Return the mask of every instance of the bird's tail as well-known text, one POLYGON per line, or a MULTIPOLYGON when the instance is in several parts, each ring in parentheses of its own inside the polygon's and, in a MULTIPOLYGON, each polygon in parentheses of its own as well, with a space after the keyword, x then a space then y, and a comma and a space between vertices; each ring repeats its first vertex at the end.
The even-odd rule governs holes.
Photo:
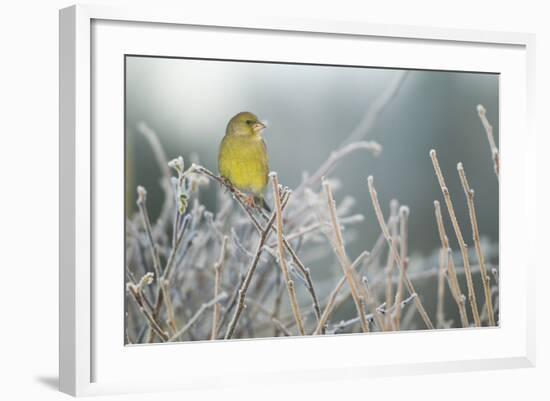
POLYGON ((270 213, 272 212, 271 208, 269 207, 264 198, 262 195, 256 195, 255 197, 254 195, 254 200, 255 204, 261 207, 265 210, 270 213))

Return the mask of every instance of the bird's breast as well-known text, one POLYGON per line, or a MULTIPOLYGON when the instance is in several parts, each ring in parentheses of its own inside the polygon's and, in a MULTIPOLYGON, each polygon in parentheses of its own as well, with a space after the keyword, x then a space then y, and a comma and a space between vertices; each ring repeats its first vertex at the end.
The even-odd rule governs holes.
POLYGON ((260 136, 233 136, 229 135, 224 137, 220 146, 219 159, 219 168, 220 174, 228 179, 240 190, 252 192, 256 194, 261 194, 267 185, 268 175, 268 162, 265 144, 260 136))

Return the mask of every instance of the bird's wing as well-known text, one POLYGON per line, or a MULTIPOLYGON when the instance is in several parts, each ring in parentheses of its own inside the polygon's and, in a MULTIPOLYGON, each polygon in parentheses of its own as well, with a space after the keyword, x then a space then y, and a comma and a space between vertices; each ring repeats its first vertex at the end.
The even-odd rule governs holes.
POLYGON ((226 137, 225 135, 219 145, 218 156, 218 169, 219 173, 223 176, 225 172, 226 167, 223 158, 223 153, 225 145, 226 137))

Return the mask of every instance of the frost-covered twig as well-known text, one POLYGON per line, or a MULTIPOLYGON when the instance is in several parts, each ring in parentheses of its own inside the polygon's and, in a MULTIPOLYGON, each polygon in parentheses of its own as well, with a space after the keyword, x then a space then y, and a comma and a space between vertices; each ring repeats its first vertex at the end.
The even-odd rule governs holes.
POLYGON ((215 297, 207 303, 203 303, 193 316, 189 320, 185 326, 178 330, 176 332, 170 339, 170 341, 176 341, 184 335, 197 321, 206 310, 212 307, 218 303, 218 302, 222 301, 227 298, 227 292, 222 292, 215 297))
MULTIPOLYGON (((414 300, 417 296, 416 292, 398 304, 394 304, 388 309, 384 308, 384 304, 377 307, 374 309, 379 313, 390 316, 394 314, 397 309, 403 309, 414 300), (399 305, 399 308, 396 306, 399 305)), ((342 321, 336 324, 329 330, 329 334, 336 334, 340 331, 359 322, 359 317, 355 317, 346 321, 342 321)), ((374 320, 375 313, 373 312, 364 316, 369 321, 374 320)))
POLYGON ((161 328, 159 323, 154 316, 150 303, 146 302, 146 298, 143 293, 142 290, 145 285, 150 285, 153 281, 153 277, 152 273, 148 273, 136 284, 130 282, 126 284, 127 289, 136 303, 140 312, 146 319, 149 325, 150 329, 154 332, 164 341, 168 341, 168 334, 161 328))
POLYGON ((445 251, 442 247, 439 253, 439 266, 437 282, 437 292, 436 315, 436 328, 443 328, 445 325, 445 279, 446 275, 445 258, 445 251))
POLYGON ((462 163, 458 163, 457 168, 460 178, 467 200, 468 207, 473 239, 479 263, 484 291, 488 317, 489 325, 491 326, 495 326, 495 322, 492 301, 490 285, 490 279, 487 273, 484 256, 481 247, 477 218, 474 202, 474 190, 470 188, 462 163))
POLYGON ((477 327, 481 327, 481 323, 477 303, 473 281, 470 266, 467 246, 463 238, 461 230, 455 213, 453 204, 438 161, 436 152, 433 148, 430 152, 430 155, 435 172, 443 195, 457 240, 462 254, 466 275, 468 291, 468 297, 474 319, 475 324, 477 327))
MULTIPOLYGON (((170 212, 173 205, 171 193, 170 178, 170 172, 168 166, 168 160, 164 150, 155 131, 148 126, 145 122, 139 122, 137 125, 137 131, 141 133, 146 138, 153 153, 157 163, 162 173, 161 186, 164 193, 164 200, 158 221, 157 230, 162 231, 169 220, 170 212)), ((159 235, 160 231, 155 234, 159 235)))
MULTIPOLYGON (((158 288, 157 293, 157 299, 153 313, 153 317, 155 320, 159 313, 161 305, 161 299, 167 300, 168 325, 174 330, 175 324, 175 316, 169 298, 169 294, 164 283, 164 277, 160 267, 160 259, 157 245, 154 240, 150 221, 146 206, 146 200, 147 192, 144 187, 138 186, 137 190, 138 194, 137 206, 138 206, 149 242, 156 278, 157 276, 157 284, 158 288)), ((150 340, 152 340, 154 336, 150 335, 150 340)))
POLYGON ((409 71, 400 71, 392 82, 372 103, 362 119, 355 128, 343 142, 340 148, 332 153, 324 164, 313 174, 308 178, 296 189, 295 193, 301 193, 306 187, 310 187, 318 182, 322 177, 327 175, 331 170, 339 161, 350 153, 362 149, 369 150, 376 157, 382 150, 381 145, 374 141, 360 141, 370 133, 380 114, 396 95, 409 71))
MULTIPOLYGON (((406 270, 407 266, 401 258, 390 234, 383 215, 381 209, 376 190, 374 186, 373 177, 369 175, 368 182, 369 191, 375 212, 379 224, 382 232, 395 259, 396 265, 399 267, 402 278, 410 294, 416 293, 412 282, 409 278, 406 270)), ((424 322, 429 329, 435 329, 419 297, 415 297, 415 302, 418 310, 424 322)))
POLYGON ((271 321, 277 330, 281 331, 286 336, 292 336, 292 334, 287 326, 276 317, 265 307, 259 302, 255 300, 249 298, 249 302, 255 306, 258 310, 270 318, 271 321))
MULTIPOLYGON (((371 293, 368 282, 367 277, 363 275, 362 279, 363 289, 365 296, 365 303, 369 308, 369 309, 373 314, 374 320, 380 331, 385 331, 387 328, 383 319, 383 317, 380 311, 376 306, 375 301, 371 293)), ((389 324, 388 328, 392 326, 389 324)), ((389 320, 391 323, 391 317, 389 320)))
POLYGON ((354 301, 361 324, 363 332, 368 332, 369 328, 367 320, 365 319, 364 302, 364 298, 360 296, 357 288, 358 284, 355 277, 355 272, 351 267, 351 263, 346 253, 343 238, 337 216, 335 204, 329 182, 323 178, 322 182, 325 192, 327 200, 329 212, 332 224, 333 236, 333 245, 337 258, 340 262, 354 301))
POLYGON ((496 145, 494 137, 493 128, 489 122, 486 116, 486 110, 483 105, 479 104, 477 107, 477 111, 482 124, 486 133, 490 147, 492 160, 493 160, 495 174, 497 175, 497 179, 499 179, 500 163, 500 155, 498 147, 496 145))
MULTIPOLYGON (((459 308, 459 312, 461 320, 462 327, 469 327, 469 322, 466 310, 466 299, 465 295, 460 292, 458 292, 455 297, 459 308)), ((449 247, 447 250, 447 271, 456 271, 452 255, 452 251, 449 247)), ((449 279, 449 286, 451 290, 453 286, 449 279)), ((465 269, 462 270, 465 272, 465 269)))
MULTIPOLYGON (((334 309, 336 304, 336 299, 340 291, 344 285, 348 277, 344 274, 339 281, 329 296, 322 314, 317 326, 313 334, 317 334, 322 333, 322 329, 325 327, 327 322, 330 315, 334 309)), ((367 251, 364 251, 355 259, 351 265, 352 270, 356 270, 359 265, 363 262, 364 258, 368 257, 371 254, 367 251)))
MULTIPOLYGON (((223 236, 222 242, 220 250, 220 254, 218 259, 214 265, 215 276, 214 291, 214 296, 215 298, 219 295, 221 286, 221 277, 223 269, 227 244, 228 240, 228 236, 223 236)), ((214 304, 213 313, 213 317, 211 335, 211 340, 215 340, 217 338, 218 330, 219 326, 218 325, 220 318, 221 310, 219 302, 214 304)))
MULTIPOLYGON (((273 310, 270 317, 277 319, 279 318, 279 315, 285 286, 283 285, 280 270, 277 270, 278 275, 275 278, 275 285, 276 293, 275 298, 273 304, 273 310)), ((277 336, 280 330, 276 327, 274 331, 274 336, 277 336)))
POLYGON ((317 171, 299 185, 294 192, 299 195, 306 188, 311 187, 321 180, 326 175, 343 159, 353 152, 360 150, 366 150, 371 152, 375 156, 379 155, 382 149, 381 145, 374 141, 361 141, 357 142, 351 143, 331 153, 328 159, 319 167, 317 171))
MULTIPOLYGON (((274 212, 264 228, 261 229, 260 233, 260 237, 257 244, 255 253, 245 276, 242 284, 238 292, 238 299, 236 308, 233 316, 229 324, 225 335, 225 339, 229 339, 233 336, 235 329, 243 310, 245 301, 246 293, 258 264, 261 255, 266 241, 268 237, 277 214, 274 212)), ((286 203, 286 198, 288 197, 288 193, 284 193, 283 196, 284 197, 283 204, 286 203)))
POLYGON ((468 327, 469 325, 464 299, 457 277, 457 273, 453 262, 451 250, 444 226, 440 204, 437 200, 434 203, 435 216, 441 244, 442 257, 447 260, 446 267, 447 275, 452 296, 458 306, 461 319, 462 327, 468 327))
POLYGON ((157 278, 161 277, 160 259, 157 246, 153 237, 152 227, 146 206, 147 190, 143 187, 138 185, 137 190, 137 204, 142 220, 143 225, 148 239, 152 258, 154 271, 157 278))
MULTIPOLYGON (((339 293, 346 282, 346 276, 343 275, 331 293, 324 309, 323 314, 318 326, 313 334, 318 334, 320 328, 325 326, 330 314, 340 305, 347 300, 350 295, 350 291, 338 298, 339 293)), ((363 252, 353 261, 352 266, 353 270, 357 270, 362 263, 366 268, 372 260, 376 259, 380 254, 385 243, 385 239, 382 233, 380 234, 375 244, 370 252, 366 251, 363 252)), ((390 216, 387 223, 388 225, 395 224, 395 223, 390 216)), ((395 284, 396 280, 392 277, 392 284, 395 284)))
MULTIPOLYGON (((386 281, 385 296, 386 304, 388 308, 392 306, 393 302, 393 285, 394 263, 394 259, 390 249, 387 255, 386 266, 385 268, 387 280, 386 281)), ((395 198, 390 203, 390 223, 388 226, 393 239, 396 241, 398 236, 397 230, 397 226, 399 207, 399 203, 395 198)), ((393 325, 388 315, 387 318, 387 322, 388 326, 393 325)))
POLYGON ((372 103, 363 118, 343 143, 350 143, 363 138, 370 133, 376 122, 380 114, 391 102, 395 97, 401 87, 403 82, 408 74, 408 71, 405 70, 396 72, 396 76, 393 80, 380 94, 372 103))
POLYGON ((272 185, 276 216, 278 251, 279 264, 283 274, 283 278, 286 284, 291 306, 297 325, 300 335, 305 335, 305 329, 302 318, 301 313, 297 299, 293 281, 290 276, 285 254, 285 247, 283 243, 283 220, 278 177, 277 172, 272 172, 270 175, 272 185))
MULTIPOLYGON (((302 261, 298 256, 294 249, 290 243, 288 238, 283 234, 282 239, 283 245, 285 249, 289 254, 301 273, 304 277, 305 283, 305 287, 312 299, 314 312, 317 319, 319 321, 321 314, 320 307, 318 299, 311 275, 310 269, 305 267, 304 263, 302 261)), ((267 221, 267 216, 264 215, 262 210, 262 214, 267 221)), ((272 230, 278 231, 273 225, 272 230)), ((277 244, 278 246, 278 239, 277 244)))
MULTIPOLYGON (((263 232, 260 224, 249 206, 244 202, 242 194, 226 180, 221 177, 217 176, 202 166, 194 165, 191 170, 201 173, 218 182, 232 193, 234 197, 239 203, 250 219, 253 224, 259 232, 263 232)), ((312 297, 314 310, 318 319, 320 316, 320 308, 309 269, 306 268, 286 238, 283 235, 283 244, 285 248, 289 253, 295 263, 304 275, 307 283, 306 288, 312 297)), ((258 210, 260 216, 263 216, 266 221, 269 221, 269 218, 263 214, 263 210, 258 210)), ((276 232, 275 228, 271 223, 270 228, 276 232)), ((284 203, 288 202, 288 196, 285 197, 284 203)))
MULTIPOLYGON (((408 226, 409 208, 405 206, 401 206, 399 210, 400 234, 400 257, 405 267, 399 271, 399 278, 395 301, 395 304, 399 304, 403 298, 403 287, 405 283, 405 275, 407 271, 409 262, 408 261, 408 226)), ((398 331, 400 327, 401 313, 401 309, 397 307, 395 315, 395 326, 398 331)), ((393 238, 392 239, 392 243, 396 243, 393 238)), ((388 254, 392 254, 391 248, 388 254)), ((387 305, 391 307, 391 304, 387 305)))
MULTIPOLYGON (((324 222, 316 222, 304 227, 301 227, 296 231, 289 234, 285 235, 285 240, 288 241, 299 239, 311 233, 317 232, 317 231, 326 227, 330 227, 330 223, 324 222)), ((339 219, 340 224, 344 227, 348 226, 347 225, 359 223, 364 221, 364 217, 361 213, 349 216, 343 217, 339 219)), ((272 248, 276 246, 276 244, 269 244, 272 248)))

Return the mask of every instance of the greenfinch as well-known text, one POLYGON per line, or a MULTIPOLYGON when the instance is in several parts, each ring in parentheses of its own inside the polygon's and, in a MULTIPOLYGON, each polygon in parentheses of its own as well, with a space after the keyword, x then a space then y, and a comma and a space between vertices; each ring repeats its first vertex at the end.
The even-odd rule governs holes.
POLYGON ((247 205, 252 206, 259 205, 269 210, 264 200, 263 194, 268 182, 269 169, 267 149, 261 133, 267 127, 252 112, 240 112, 230 119, 225 134, 220 144, 218 159, 219 174, 239 190, 248 194, 247 205))

